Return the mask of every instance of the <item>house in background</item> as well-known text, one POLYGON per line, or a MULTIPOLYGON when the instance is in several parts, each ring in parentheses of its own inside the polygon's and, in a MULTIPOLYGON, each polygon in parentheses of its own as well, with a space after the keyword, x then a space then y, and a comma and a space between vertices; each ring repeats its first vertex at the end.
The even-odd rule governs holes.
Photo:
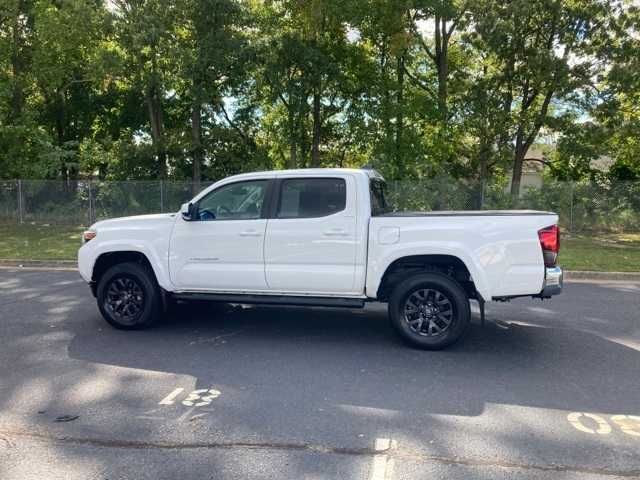
MULTIPOLYGON (((541 188, 543 183, 545 163, 550 152, 554 150, 555 146, 547 144, 536 144, 531 147, 527 153, 523 165, 523 169, 521 183, 521 194, 525 193, 528 188, 541 188)), ((608 156, 601 156, 591 161, 591 168, 607 173, 614 163, 614 159, 608 156)), ((511 186, 511 179, 509 175, 509 183, 506 190, 509 191, 511 186)))
MULTIPOLYGON (((543 178, 544 162, 546 158, 545 153, 549 151, 550 147, 549 145, 533 145, 528 151, 523 164, 520 193, 523 194, 530 188, 541 188, 543 184, 543 178)), ((505 191, 510 191, 511 185, 511 175, 509 175, 509 181, 505 191)))

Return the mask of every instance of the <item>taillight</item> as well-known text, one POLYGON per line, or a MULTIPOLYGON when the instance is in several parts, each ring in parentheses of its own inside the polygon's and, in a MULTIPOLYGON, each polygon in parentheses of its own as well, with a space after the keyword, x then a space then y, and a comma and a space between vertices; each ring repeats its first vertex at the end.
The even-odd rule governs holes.
POLYGON ((538 231, 538 236, 543 253, 544 261, 546 267, 552 267, 556 265, 558 255, 560 247, 560 228, 556 225, 551 225, 553 226, 546 227, 538 231))

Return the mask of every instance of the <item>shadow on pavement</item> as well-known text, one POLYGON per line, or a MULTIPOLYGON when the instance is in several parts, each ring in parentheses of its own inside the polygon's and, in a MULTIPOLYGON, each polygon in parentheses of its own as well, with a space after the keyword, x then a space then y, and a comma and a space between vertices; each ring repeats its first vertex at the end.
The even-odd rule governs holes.
POLYGON ((278 385, 298 386, 307 403, 330 396, 333 402, 409 413, 442 413, 460 415, 479 415, 487 402, 577 411, 616 412, 633 411, 637 406, 638 385, 627 380, 637 376, 640 352, 581 330, 512 324, 506 330, 489 323, 483 328, 474 320, 465 340, 446 350, 437 352, 419 351, 406 346, 396 336, 386 317, 386 310, 380 306, 361 311, 272 307, 225 307, 208 305, 184 305, 161 325, 148 332, 120 332, 105 330, 97 337, 89 331, 76 333, 69 346, 69 356, 89 362, 191 375, 202 385, 223 384, 240 388, 247 385, 257 385, 278 390, 278 385))
MULTIPOLYGON (((359 310, 183 305, 153 330, 137 332, 114 331, 100 317, 86 286, 68 274, 37 274, 33 272, 0 277, 0 324, 2 380, 0 387, 0 414, 12 420, 43 427, 57 435, 102 436, 140 441, 163 439, 178 442, 206 439, 223 442, 315 442, 326 445, 368 445, 377 436, 400 431, 408 438, 424 444, 429 436, 442 441, 431 448, 435 454, 447 457, 460 453, 451 447, 456 434, 467 442, 526 452, 532 437, 500 426, 489 432, 456 423, 456 417, 479 417, 489 405, 524 407, 619 414, 637 414, 639 395, 636 379, 640 368, 640 351, 608 338, 625 338, 637 343, 636 290, 593 285, 570 287, 574 295, 544 304, 528 300, 490 308, 489 317, 505 322, 520 322, 503 329, 490 323, 481 328, 476 317, 465 340, 439 353, 415 350, 402 344, 393 332, 382 305, 359 310), (175 387, 194 389, 215 387, 224 392, 216 402, 202 410, 202 418, 174 407, 158 408, 158 402, 175 387), (56 415, 80 414, 78 421, 62 424, 52 423, 56 415)), ((588 438, 590 449, 606 458, 612 450, 597 445, 601 439, 588 438)), ((544 448, 561 451, 567 442, 548 438, 544 448)), ((311 465, 298 468, 309 475, 311 465)))

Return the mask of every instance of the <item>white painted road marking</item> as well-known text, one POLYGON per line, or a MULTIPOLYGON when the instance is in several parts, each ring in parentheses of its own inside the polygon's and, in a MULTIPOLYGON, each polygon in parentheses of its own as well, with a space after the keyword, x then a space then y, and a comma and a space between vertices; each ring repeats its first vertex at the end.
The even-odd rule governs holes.
POLYGON ((183 405, 188 406, 193 406, 197 407, 209 405, 211 401, 220 396, 221 392, 217 390, 213 389, 199 389, 191 392, 187 398, 182 402, 183 405))
MULTIPOLYGON (((608 435, 614 430, 606 419, 594 413, 578 412, 572 412, 568 414, 567 419, 572 426, 578 430, 585 433, 591 434, 608 435), (591 419, 591 423, 595 422, 598 427, 594 429, 585 424, 583 418, 587 419, 591 419)), ((614 415, 609 418, 623 433, 633 436, 640 437, 640 416, 626 415, 614 415)))
POLYGON ((576 429, 585 433, 605 435, 611 433, 612 429, 606 420, 596 414, 579 412, 572 412, 567 417, 567 419, 576 429), (587 426, 582 423, 582 417, 590 418, 599 426, 595 430, 587 426))
POLYGON ((620 415, 615 415, 610 418, 621 430, 623 432, 629 435, 634 436, 640 437, 640 416, 620 415))
MULTIPOLYGON (((183 406, 192 407, 199 407, 209 405, 212 401, 220 396, 221 392, 215 389, 198 389, 190 392, 186 398, 181 402, 183 406)), ((176 388, 159 402, 159 405, 173 405, 178 397, 184 392, 184 388, 176 388)))
MULTIPOLYGON (((393 472, 394 460, 384 453, 374 455, 373 463, 371 469, 370 480, 389 480, 391 477, 393 472)), ((378 438, 375 440, 374 449, 378 452, 387 452, 396 446, 395 441, 387 438, 378 438)))
POLYGON ((184 390, 184 388, 176 388, 168 395, 159 402, 159 405, 170 405, 174 404, 175 398, 181 394, 184 390))

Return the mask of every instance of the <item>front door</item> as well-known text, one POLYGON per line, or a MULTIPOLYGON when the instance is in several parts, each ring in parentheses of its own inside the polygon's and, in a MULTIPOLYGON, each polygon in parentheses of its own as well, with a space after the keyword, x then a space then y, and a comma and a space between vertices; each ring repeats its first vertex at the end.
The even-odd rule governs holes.
POLYGON ((277 206, 273 216, 268 222, 265 249, 265 268, 268 287, 273 291, 286 293, 333 294, 348 294, 354 291, 356 248, 356 205, 353 178, 349 176, 335 177, 282 178, 279 182, 277 206))
POLYGON ((170 244, 169 264, 171 280, 179 290, 203 290, 226 291, 263 290, 267 288, 264 271, 264 259, 263 255, 266 223, 263 213, 263 207, 269 180, 250 180, 226 184, 208 193, 197 202, 195 219, 187 221, 180 217, 176 221, 170 244))

